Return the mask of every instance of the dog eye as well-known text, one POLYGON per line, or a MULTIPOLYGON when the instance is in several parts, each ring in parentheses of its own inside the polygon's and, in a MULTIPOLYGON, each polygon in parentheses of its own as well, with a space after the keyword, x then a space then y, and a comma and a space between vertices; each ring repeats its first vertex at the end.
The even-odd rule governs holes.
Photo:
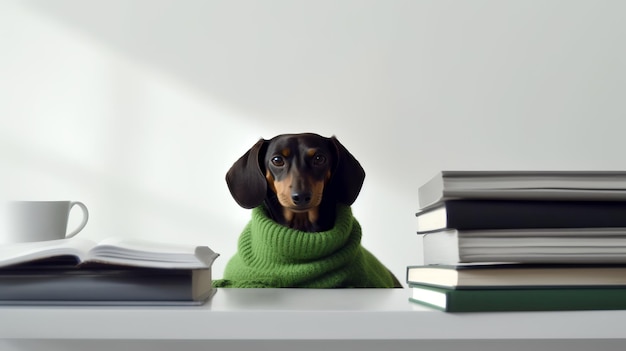
POLYGON ((325 164, 327 160, 326 156, 325 156, 321 154, 316 154, 313 158, 313 164, 317 166, 325 164))
POLYGON ((275 156, 271 159, 271 163, 275 166, 279 167, 284 166, 285 163, 283 158, 279 156, 275 156))

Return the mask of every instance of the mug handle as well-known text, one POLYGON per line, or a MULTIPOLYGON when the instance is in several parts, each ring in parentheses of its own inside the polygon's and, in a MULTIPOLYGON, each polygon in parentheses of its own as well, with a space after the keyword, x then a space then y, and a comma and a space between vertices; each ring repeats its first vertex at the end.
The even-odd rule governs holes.
POLYGON ((74 236, 80 232, 85 226, 87 223, 89 217, 89 213, 87 208, 82 202, 74 201, 75 202, 70 202, 70 210, 76 205, 80 207, 83 213, 83 220, 75 230, 66 235, 66 238, 70 238, 74 236))

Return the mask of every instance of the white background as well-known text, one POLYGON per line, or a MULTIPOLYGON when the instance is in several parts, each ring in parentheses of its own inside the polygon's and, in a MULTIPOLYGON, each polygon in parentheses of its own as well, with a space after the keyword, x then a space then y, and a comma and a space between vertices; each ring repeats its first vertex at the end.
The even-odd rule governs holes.
POLYGON ((282 133, 308 131, 338 138, 360 161, 368 173, 364 187, 352 210, 363 227, 363 244, 403 280, 406 266, 421 263, 420 245, 414 229, 418 186, 443 169, 626 169, 625 147, 626 121, 626 2, 617 0, 465 1, 419 0, 223 1, 108 0, 0 1, 0 196, 7 199, 80 200, 86 203, 92 215, 82 235, 91 237, 132 236, 209 245, 223 255, 214 264, 214 277, 219 278, 228 259, 235 251, 237 239, 251 213, 237 206, 228 191, 223 177, 231 164, 259 139, 282 133))

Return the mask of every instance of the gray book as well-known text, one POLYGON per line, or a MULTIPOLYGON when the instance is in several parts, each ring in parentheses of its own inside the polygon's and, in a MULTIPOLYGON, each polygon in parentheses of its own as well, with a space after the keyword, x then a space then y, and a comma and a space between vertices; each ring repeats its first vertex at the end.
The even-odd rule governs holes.
POLYGON ((441 201, 452 199, 477 199, 542 200, 626 200, 626 171, 515 171, 442 171, 418 188, 419 209, 425 209, 441 201))
POLYGON ((114 304, 118 305, 131 304, 200 304, 214 294, 211 278, 211 268, 214 261, 219 255, 206 246, 183 245, 172 243, 162 243, 126 238, 108 238, 98 242, 77 237, 68 239, 0 245, 0 304, 60 304, 64 305, 85 304, 114 304))
POLYGON ((0 304, 19 305, 96 305, 105 304, 128 305, 172 305, 201 304, 213 295, 215 291, 212 287, 211 269, 166 269, 108 265, 75 265, 75 258, 67 256, 53 258, 0 269, 0 304))

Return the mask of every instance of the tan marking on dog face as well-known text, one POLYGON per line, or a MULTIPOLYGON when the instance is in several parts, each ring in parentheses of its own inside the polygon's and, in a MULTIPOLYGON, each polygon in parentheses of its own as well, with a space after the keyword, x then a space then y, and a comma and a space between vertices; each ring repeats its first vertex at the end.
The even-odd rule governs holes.
MULTIPOLYGON (((284 207, 288 208, 292 208, 296 206, 293 202, 292 195, 292 187, 293 177, 289 173, 286 177, 279 181, 274 179, 269 172, 266 177, 270 183, 273 191, 276 193, 279 203, 284 207)), ((310 183, 307 187, 311 193, 311 201, 309 205, 311 208, 319 206, 322 200, 325 183, 324 181, 317 181, 310 183)))
POLYGON ((311 196, 312 194, 311 202, 311 206, 316 207, 320 205, 322 200, 325 183, 326 182, 320 181, 315 181, 311 186, 311 196))
POLYGON ((295 214, 292 210, 291 212, 288 208, 283 208, 283 215, 287 223, 291 223, 293 221, 295 214))
POLYGON ((281 154, 285 157, 289 157, 291 154, 291 149, 289 148, 284 148, 281 152, 281 154))
POLYGON ((317 153, 317 149, 313 148, 309 148, 311 149, 307 149, 306 154, 308 157, 312 157, 317 153))
POLYGON ((270 171, 268 169, 266 172, 266 179, 268 183, 270 186, 271 190, 275 193, 276 193, 276 187, 274 183, 274 178, 270 171))
POLYGON ((308 219, 310 223, 316 223, 319 218, 319 207, 314 207, 316 208, 312 208, 307 214, 308 214, 308 219))
POLYGON ((288 226, 292 228, 300 228, 307 227, 311 224, 316 222, 319 218, 318 208, 314 208, 306 212, 295 212, 285 208, 283 210, 283 215, 288 226))
POLYGON ((294 205, 292 201, 291 192, 292 182, 292 178, 291 174, 287 174, 282 180, 273 182, 274 186, 274 191, 277 195, 280 204, 284 207, 293 207, 294 205))

